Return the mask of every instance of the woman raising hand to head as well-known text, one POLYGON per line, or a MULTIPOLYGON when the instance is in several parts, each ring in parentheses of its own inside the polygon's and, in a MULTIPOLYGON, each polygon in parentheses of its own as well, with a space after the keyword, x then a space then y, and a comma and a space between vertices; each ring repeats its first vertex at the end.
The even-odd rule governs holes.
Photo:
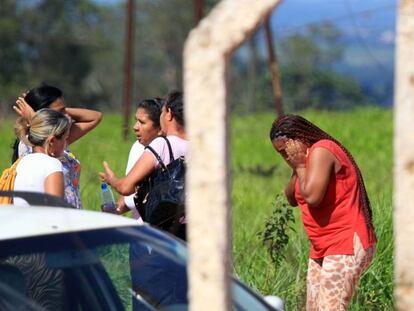
MULTIPOLYGON (((32 89, 28 92, 17 99, 14 109, 20 117, 20 121, 30 124, 35 113, 41 109, 48 108, 62 113, 70 118, 71 124, 67 139, 68 146, 79 139, 97 126, 101 120, 102 114, 97 111, 81 108, 70 108, 66 106, 62 91, 56 87, 48 85, 42 85, 32 89)), ((65 186, 65 200, 70 204, 77 208, 82 208, 79 183, 80 177, 80 163, 69 149, 66 147, 60 159, 63 166, 63 170, 65 186)), ((19 157, 32 153, 33 149, 28 145, 24 143, 21 139, 17 139, 14 145, 13 156, 12 158, 13 162, 19 157)))
POLYGON ((292 169, 292 176, 286 187, 285 192, 289 203, 294 206, 298 205, 301 211, 303 224, 311 244, 308 267, 307 280, 307 310, 345 310, 349 304, 354 290, 362 273, 367 269, 373 258, 376 241, 372 220, 372 214, 371 207, 360 170, 349 151, 334 138, 307 120, 297 115, 287 115, 279 118, 273 122, 270 133, 270 138, 274 148, 284 159, 292 169))
MULTIPOLYGON (((70 121, 63 113, 49 109, 42 109, 33 115, 31 122, 28 126, 25 122, 17 122, 15 127, 17 136, 29 146, 31 147, 32 152, 21 159, 16 168, 16 177, 14 186, 14 190, 19 191, 27 191, 45 193, 63 198, 64 194, 64 181, 62 169, 62 164, 58 159, 64 152, 69 134, 70 126, 70 121)), ((22 199, 14 198, 14 205, 24 204, 22 199)))

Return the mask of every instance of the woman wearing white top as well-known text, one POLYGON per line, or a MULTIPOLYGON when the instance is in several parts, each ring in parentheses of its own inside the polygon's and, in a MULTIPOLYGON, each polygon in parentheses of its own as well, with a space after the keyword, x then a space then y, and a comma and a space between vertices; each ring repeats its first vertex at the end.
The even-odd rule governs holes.
MULTIPOLYGON (((131 281, 134 291, 146 299, 147 298, 156 303, 162 305, 178 305, 186 300, 186 293, 181 286, 182 282, 178 282, 179 276, 174 269, 165 274, 164 269, 159 269, 160 266, 165 267, 165 257, 161 256, 154 250, 150 251, 145 247, 132 243, 130 249, 130 263, 131 281), (147 284, 156 284, 148 289, 147 284)), ((162 108, 160 119, 161 130, 170 142, 174 157, 176 158, 187 155, 187 142, 184 127, 183 104, 183 97, 181 92, 173 92, 168 95, 162 108)), ((117 178, 106 162, 104 162, 105 173, 99 173, 102 179, 108 183, 121 194, 126 195, 132 194, 135 189, 135 185, 143 182, 145 178, 151 174, 159 165, 158 161, 155 156, 150 150, 146 149, 128 174, 122 178, 117 178)), ((164 164, 168 165, 171 161, 168 146, 166 140, 161 137, 157 137, 148 145, 152 147, 160 157, 164 164)), ((185 224, 182 222, 178 229, 174 234, 184 240, 186 239, 185 224)), ((138 307, 135 298, 132 304, 135 311, 138 307)))
MULTIPOLYGON (((60 112, 49 109, 41 109, 32 117, 30 125, 25 122, 16 122, 15 128, 17 137, 33 148, 33 153, 29 154, 21 159, 16 168, 16 178, 14 188, 15 191, 27 191, 45 193, 63 198, 64 194, 64 180, 62 170, 62 165, 58 158, 62 155, 67 143, 71 122, 65 115, 60 112)), ((26 205, 23 200, 15 198, 14 205, 26 205)))
MULTIPOLYGON (((183 96, 181 92, 171 92, 165 100, 160 117, 161 131, 167 138, 171 145, 174 158, 185 157, 187 153, 187 149, 188 141, 187 141, 184 127, 183 102, 183 96)), ((129 173, 124 178, 117 178, 109 166, 107 162, 104 162, 105 173, 100 173, 101 178, 108 183, 119 193, 123 195, 128 195, 134 193, 135 189, 135 185, 142 183, 152 172, 160 166, 156 157, 150 150, 146 149, 129 173)), ((169 149, 166 140, 161 137, 156 137, 149 145, 160 157, 164 164, 167 165, 175 159, 170 159, 169 149)), ((176 235, 185 240, 185 226, 182 226, 183 229, 176 235)), ((185 219, 183 219, 179 222, 184 225, 185 219)))
MULTIPOLYGON (((16 168, 16 177, 13 190, 46 193, 64 199, 64 179, 61 160, 57 159, 62 156, 66 146, 71 125, 71 121, 63 113, 50 109, 41 109, 33 115, 29 123, 23 118, 18 119, 15 126, 16 134, 19 139, 32 148, 32 152, 21 159, 16 168)), ((23 274, 26 281, 26 294, 39 305, 42 310, 62 310, 66 308, 63 304, 64 292, 64 276, 59 269, 53 269, 48 266, 45 254, 41 253, 24 255, 8 259, 8 263, 19 268, 23 274)), ((19 198, 14 198, 14 205, 29 206, 26 202, 19 198)))
MULTIPOLYGON (((173 153, 176 158, 187 155, 187 142, 184 127, 182 92, 173 92, 167 96, 160 117, 161 132, 170 140, 173 153)), ((116 177, 114 173, 110 168, 109 164, 105 161, 103 165, 106 173, 99 173, 100 177, 109 184, 119 193, 123 195, 129 195, 135 192, 135 185, 141 182, 160 165, 155 156, 151 151, 146 149, 142 156, 140 157, 131 170, 125 177, 121 178, 116 177)), ((167 165, 174 159, 170 159, 167 142, 163 138, 159 137, 152 141, 149 145, 158 153, 165 165, 167 165)))
MULTIPOLYGON (((69 117, 71 121, 71 125, 67 142, 67 146, 76 141, 85 135, 97 126, 103 116, 100 112, 88 109, 67 107, 63 96, 63 92, 58 88, 50 85, 43 84, 32 89, 28 92, 17 99, 16 104, 13 108, 20 117, 29 124, 35 112, 41 109, 48 108, 63 113, 69 117)), ((82 206, 80 191, 80 182, 81 166, 80 162, 67 147, 63 154, 59 159, 62 164, 64 179, 64 198, 67 203, 81 210, 82 206)), ((13 162, 19 157, 32 153, 32 149, 23 142, 18 139, 15 142, 12 160, 13 162)))
MULTIPOLYGON (((145 146, 149 145, 153 139, 157 137, 160 133, 160 117, 163 101, 158 98, 142 100, 138 105, 135 116, 136 121, 133 128, 137 138, 137 141, 133 144, 129 153, 128 161, 126 171, 127 175, 131 170, 144 151, 145 146)), ((127 196, 120 196, 120 197, 117 203, 117 213, 122 214, 130 210, 131 210, 135 219, 142 222, 142 220, 135 206, 134 197, 134 193, 127 196)))

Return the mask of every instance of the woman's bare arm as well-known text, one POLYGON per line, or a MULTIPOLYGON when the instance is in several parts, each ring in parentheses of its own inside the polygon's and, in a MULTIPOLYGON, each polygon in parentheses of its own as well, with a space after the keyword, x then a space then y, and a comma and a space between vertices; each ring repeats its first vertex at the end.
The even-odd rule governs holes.
MULTIPOLYGON (((64 112, 68 114, 72 119, 74 121, 70 130, 69 136, 67 141, 69 145, 74 142, 86 134, 98 125, 102 118, 102 114, 97 111, 81 108, 65 108, 64 112)), ((16 101, 16 105, 13 106, 13 109, 30 124, 32 118, 35 113, 30 105, 29 106, 22 95, 16 101)))
POLYGON ((63 173, 61 172, 55 172, 47 176, 44 183, 45 193, 63 198, 64 196, 64 182, 63 173))
POLYGON ((121 195, 120 195, 116 203, 116 207, 117 205, 115 212, 120 215, 124 214, 130 211, 132 211, 126 206, 125 201, 125 197, 121 195))
POLYGON ((315 148, 309 157, 307 167, 304 165, 300 165, 296 167, 296 172, 298 176, 300 189, 301 194, 306 202, 312 207, 318 206, 324 197, 331 177, 335 170, 335 164, 336 158, 330 151, 325 148, 315 148))
POLYGON ((72 125, 68 139, 68 145, 74 142, 86 134, 93 129, 98 125, 102 118, 102 114, 100 112, 93 110, 81 108, 66 108, 65 111, 74 121, 72 125))
POLYGON ((121 178, 117 178, 114 173, 110 168, 107 162, 103 162, 105 173, 100 172, 99 174, 102 180, 106 181, 108 183, 120 194, 125 196, 134 193, 136 185, 142 182, 155 168, 155 163, 153 155, 148 152, 144 152, 143 154, 137 161, 130 171, 125 177, 121 178))

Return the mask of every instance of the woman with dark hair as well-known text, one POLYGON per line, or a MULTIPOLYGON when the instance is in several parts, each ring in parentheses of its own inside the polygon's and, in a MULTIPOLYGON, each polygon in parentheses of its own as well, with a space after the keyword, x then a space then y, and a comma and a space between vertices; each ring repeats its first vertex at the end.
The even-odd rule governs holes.
MULTIPOLYGON (((135 192, 135 186, 140 184, 160 166, 159 158, 166 166, 175 159, 186 156, 188 143, 184 129, 183 96, 181 92, 171 92, 167 96, 162 107, 160 118, 161 133, 166 137, 157 137, 148 145, 151 149, 147 148, 126 176, 118 179, 105 161, 104 164, 105 173, 100 173, 101 179, 107 182, 119 193, 123 195, 129 195, 135 192), (170 156, 169 145, 172 150, 172 159, 170 156), (155 156, 154 151, 158 154, 159 159, 155 156)), ((167 305, 179 305, 185 302, 187 298, 185 283, 180 280, 181 274, 174 269, 170 269, 169 273, 165 273, 165 267, 172 263, 155 251, 139 245, 132 244, 130 248, 130 264, 131 278, 133 289, 146 300, 160 306, 167 305), (148 290, 147 284, 154 284, 148 290)), ((161 228, 184 240, 186 239, 185 218, 181 216, 177 224, 166 224, 161 228)), ((136 299, 133 299, 133 310, 139 310, 136 299)))
MULTIPOLYGON (((31 90, 17 99, 13 108, 20 117, 17 122, 25 122, 29 125, 35 113, 40 109, 47 108, 63 113, 71 119, 71 125, 67 142, 67 146, 76 141, 97 126, 102 117, 100 112, 92 110, 80 108, 72 108, 66 107, 62 91, 54 86, 44 84, 31 90)), ((70 204, 77 208, 82 208, 79 186, 80 172, 80 163, 67 148, 60 159, 62 163, 65 185, 65 200, 70 204)), ((24 156, 33 152, 32 148, 21 141, 17 139, 14 145, 13 156, 13 162, 19 157, 24 156)))
POLYGON ((355 288, 361 275, 369 266, 373 258, 376 240, 372 219, 372 213, 370 203, 361 173, 352 156, 346 148, 331 136, 307 120, 297 115, 285 115, 275 120, 272 125, 270 133, 270 139, 275 149, 293 170, 292 176, 285 189, 285 193, 290 204, 300 207, 305 230, 311 243, 307 277, 307 310, 345 310, 350 302, 355 288))
MULTIPOLYGON (((147 99, 142 101, 137 105, 137 109, 135 115, 135 119, 136 121, 133 127, 134 132, 137 138, 137 140, 132 146, 129 153, 126 171, 126 175, 130 171, 139 158, 140 158, 144 151, 145 146, 149 145, 155 138, 161 134, 160 120, 160 116, 163 104, 163 100, 159 98, 155 98, 153 99, 147 99)), ((117 203, 116 213, 123 214, 131 210, 133 214, 133 218, 142 221, 139 213, 135 205, 134 199, 135 193, 127 196, 120 196, 117 203)))
MULTIPOLYGON (((100 173, 101 179, 110 184, 116 191, 122 195, 129 195, 135 192, 135 186, 141 183, 154 171, 161 166, 158 158, 155 156, 154 152, 158 155, 162 162, 167 165, 175 159, 186 156, 188 141, 187 141, 184 127, 183 96, 181 92, 174 91, 168 94, 161 111, 160 120, 161 132, 166 137, 157 137, 152 141, 127 175, 122 178, 117 178, 106 162, 104 162, 105 173, 100 173), (170 157, 169 146, 171 147, 172 157, 170 157)), ((185 240, 185 219, 182 217, 178 231, 173 234, 185 240)))

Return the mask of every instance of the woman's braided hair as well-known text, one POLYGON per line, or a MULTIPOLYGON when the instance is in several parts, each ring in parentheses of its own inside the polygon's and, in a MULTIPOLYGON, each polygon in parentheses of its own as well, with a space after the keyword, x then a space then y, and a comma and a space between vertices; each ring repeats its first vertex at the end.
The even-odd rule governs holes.
POLYGON ((360 192, 359 200, 364 215, 365 221, 369 234, 373 234, 374 230, 372 219, 372 212, 370 203, 361 172, 353 157, 345 147, 334 138, 318 127, 309 121, 302 117, 297 115, 285 115, 276 119, 273 123, 270 132, 270 139, 272 141, 279 137, 283 136, 291 139, 298 140, 310 146, 322 139, 333 141, 335 143, 343 150, 350 160, 357 174, 357 181, 360 192))

